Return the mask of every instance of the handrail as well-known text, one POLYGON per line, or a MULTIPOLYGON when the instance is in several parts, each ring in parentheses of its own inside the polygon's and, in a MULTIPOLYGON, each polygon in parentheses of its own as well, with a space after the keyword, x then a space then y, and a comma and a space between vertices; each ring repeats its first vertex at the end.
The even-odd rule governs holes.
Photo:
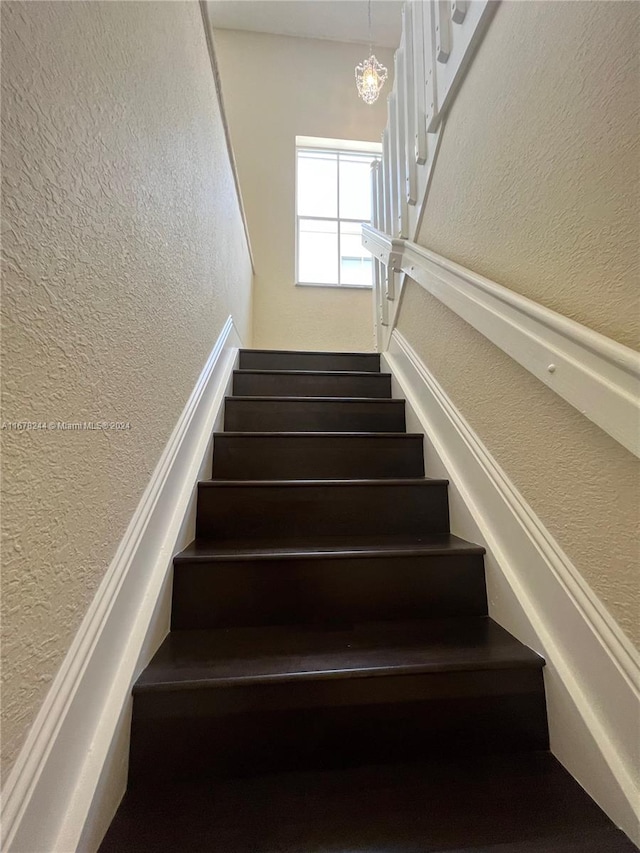
POLYGON ((640 355, 633 350, 595 331, 456 263, 410 241, 390 237, 366 224, 363 228, 363 243, 379 263, 408 275, 574 407, 635 455, 640 457, 640 355))

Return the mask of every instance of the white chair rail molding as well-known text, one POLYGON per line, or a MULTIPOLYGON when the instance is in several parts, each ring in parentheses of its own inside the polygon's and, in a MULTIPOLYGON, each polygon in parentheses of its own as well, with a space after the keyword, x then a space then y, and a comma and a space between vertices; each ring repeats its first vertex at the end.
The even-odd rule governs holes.
POLYGON ((640 457, 640 356, 632 350, 507 288, 407 240, 392 238, 367 225, 363 227, 363 244, 386 269, 406 274, 457 314, 635 455, 640 457))

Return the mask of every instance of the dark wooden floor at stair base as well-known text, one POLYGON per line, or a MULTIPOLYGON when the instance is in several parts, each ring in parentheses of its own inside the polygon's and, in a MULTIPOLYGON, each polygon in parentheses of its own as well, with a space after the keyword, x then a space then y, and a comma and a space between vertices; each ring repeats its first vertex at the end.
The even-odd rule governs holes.
POLYGON ((450 535, 446 480, 425 479, 422 437, 405 433, 404 401, 391 399, 391 378, 380 373, 379 355, 242 351, 225 412, 225 433, 216 435, 212 479, 199 484, 195 542, 174 559, 172 630, 134 686, 128 792, 101 849, 105 853, 146 851, 232 853, 435 853, 621 853, 635 849, 549 754, 542 659, 488 617, 483 548, 450 535))
POLYGON ((204 781, 185 785, 151 785, 127 796, 101 848, 101 853, 249 853, 471 853, 632 853, 636 848, 611 823, 549 753, 532 753, 399 765, 370 766, 346 770, 287 773, 213 783, 204 781))

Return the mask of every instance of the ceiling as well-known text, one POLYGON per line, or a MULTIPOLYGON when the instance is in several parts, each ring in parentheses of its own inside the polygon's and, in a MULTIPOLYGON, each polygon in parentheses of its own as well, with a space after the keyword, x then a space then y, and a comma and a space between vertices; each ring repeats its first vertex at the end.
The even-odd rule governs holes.
MULTIPOLYGON (((214 28, 232 29, 364 44, 368 43, 368 0, 209 0, 208 7, 211 23, 214 28)), ((396 49, 400 41, 402 0, 372 0, 371 6, 372 28, 372 44, 396 49)))

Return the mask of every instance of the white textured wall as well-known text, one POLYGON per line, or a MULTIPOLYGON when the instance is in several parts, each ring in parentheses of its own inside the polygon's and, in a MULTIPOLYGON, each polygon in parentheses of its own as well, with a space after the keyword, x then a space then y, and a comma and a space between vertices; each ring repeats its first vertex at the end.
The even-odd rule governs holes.
MULTIPOLYGON (((225 102, 256 263, 253 340, 257 347, 326 350, 372 350, 374 346, 371 291, 295 286, 295 135, 362 140, 379 142, 386 120, 386 95, 391 91, 389 79, 376 106, 367 106, 356 96, 354 66, 363 59, 367 46, 226 30, 214 31, 225 102)), ((391 51, 377 51, 382 62, 393 68, 391 51)))
MULTIPOLYGON (((638 223, 640 219, 638 90, 640 86, 637 49, 640 18, 639 4, 611 2, 502 2, 447 118, 419 243, 629 346, 638 341, 638 223)), ((397 324, 629 637, 640 642, 640 562, 639 558, 640 470, 634 457, 413 282, 407 284, 397 324)))
POLYGON ((9 769, 122 536, 159 457, 227 316, 232 313, 241 335, 250 343, 251 271, 198 3, 194 2, 2 2, 3 373, 3 421, 131 421, 127 432, 2 432, 3 444, 3 668, 3 774, 9 769))
POLYGON ((499 6, 447 121, 420 234, 422 244, 629 347, 640 345, 639 259, 640 175, 640 4, 634 2, 505 0, 499 6))
POLYGON ((398 326, 522 494, 629 637, 640 645, 640 462, 610 437, 413 281, 405 290, 398 326))

